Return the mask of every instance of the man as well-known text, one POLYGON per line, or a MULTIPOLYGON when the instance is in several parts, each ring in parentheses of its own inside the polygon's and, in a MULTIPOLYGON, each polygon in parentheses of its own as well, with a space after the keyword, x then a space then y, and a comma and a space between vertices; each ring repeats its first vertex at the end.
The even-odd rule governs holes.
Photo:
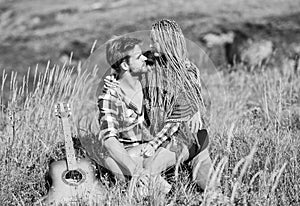
MULTIPOLYGON (((142 153, 143 143, 148 142, 145 131, 144 120, 143 95, 142 86, 140 80, 140 76, 148 71, 145 61, 147 59, 142 53, 140 46, 141 41, 135 38, 125 37, 116 37, 107 42, 106 49, 107 62, 111 65, 115 77, 119 83, 119 88, 105 90, 103 94, 99 96, 98 105, 100 113, 99 118, 100 129, 99 138, 102 156, 100 161, 102 165, 113 172, 119 179, 125 179, 125 176, 134 176, 158 174, 160 173, 150 168, 152 167, 144 168, 143 165, 145 159, 142 153)), ((169 184, 160 177, 158 182, 164 184, 165 193, 169 191, 169 184)), ((152 158, 146 158, 150 165, 155 165, 150 163, 152 158)), ((159 163, 168 164, 164 161, 159 163)), ((98 160, 99 158, 94 158, 98 160)))
POLYGON ((98 102, 100 113, 99 117, 100 129, 99 139, 104 147, 109 156, 104 158, 105 166, 113 170, 114 173, 122 176, 123 174, 134 176, 139 169, 138 165, 129 154, 127 148, 131 148, 142 143, 141 133, 138 132, 143 116, 142 115, 142 102, 143 96, 139 80, 139 75, 146 72, 147 70, 145 63, 146 58, 143 56, 139 45, 141 41, 129 38, 120 38, 116 37, 108 42, 106 48, 107 61, 115 71, 116 77, 119 80, 121 89, 117 92, 108 89, 104 94, 99 97, 98 102), (125 102, 120 96, 120 94, 124 95, 129 101, 125 102), (122 122, 122 117, 126 118, 122 122), (131 125, 132 129, 125 129, 130 127, 131 125), (123 133, 119 131, 123 129, 123 133))

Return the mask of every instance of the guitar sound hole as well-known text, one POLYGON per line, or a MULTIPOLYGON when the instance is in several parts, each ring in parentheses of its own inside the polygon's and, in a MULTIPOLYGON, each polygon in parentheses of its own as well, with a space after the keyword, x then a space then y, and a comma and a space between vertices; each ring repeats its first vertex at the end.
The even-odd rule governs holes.
POLYGON ((83 177, 82 173, 76 170, 70 170, 72 171, 68 171, 65 175, 65 180, 69 182, 70 183, 75 183, 75 184, 80 182, 83 178, 83 177))

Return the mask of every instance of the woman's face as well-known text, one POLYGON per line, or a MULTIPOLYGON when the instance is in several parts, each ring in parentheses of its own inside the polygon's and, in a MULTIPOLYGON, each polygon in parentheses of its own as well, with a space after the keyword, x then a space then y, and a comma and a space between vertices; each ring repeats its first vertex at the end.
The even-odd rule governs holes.
POLYGON ((155 35, 154 31, 151 31, 150 35, 150 39, 151 43, 150 44, 150 48, 151 48, 153 52, 161 53, 161 50, 160 45, 156 36, 155 35))

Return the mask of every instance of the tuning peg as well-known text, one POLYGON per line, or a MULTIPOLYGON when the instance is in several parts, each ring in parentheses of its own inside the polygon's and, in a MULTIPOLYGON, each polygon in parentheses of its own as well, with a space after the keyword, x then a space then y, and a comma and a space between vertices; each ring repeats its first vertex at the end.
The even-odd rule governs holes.
POLYGON ((60 107, 59 104, 55 104, 54 108, 55 116, 60 117, 60 112, 59 111, 60 107))
POLYGON ((70 105, 71 104, 67 103, 67 108, 69 116, 72 114, 71 110, 70 105))

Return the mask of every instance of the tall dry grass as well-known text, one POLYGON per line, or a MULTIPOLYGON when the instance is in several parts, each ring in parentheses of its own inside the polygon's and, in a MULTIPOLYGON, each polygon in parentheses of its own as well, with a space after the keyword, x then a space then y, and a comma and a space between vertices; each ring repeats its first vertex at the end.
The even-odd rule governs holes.
MULTIPOLYGON (((44 74, 38 74, 38 67, 36 70, 33 82, 34 90, 30 92, 28 89, 28 83, 29 75, 23 78, 23 82, 15 82, 17 74, 12 71, 10 83, 10 98, 7 107, 1 107, 1 121, 2 125, 1 138, 1 167, 0 171, 1 175, 1 186, 0 195, 3 203, 7 205, 14 204, 19 204, 23 205, 33 201, 38 197, 46 193, 44 176, 48 168, 49 158, 56 155, 54 149, 58 144, 64 140, 59 122, 54 113, 54 104, 60 101, 68 102, 72 105, 73 121, 80 125, 80 121, 89 114, 89 119, 85 118, 85 124, 88 120, 90 126, 96 110, 96 101, 93 101, 89 95, 96 89, 93 81, 98 81, 94 72, 86 73, 77 68, 76 75, 73 74, 76 68, 70 69, 66 67, 60 68, 56 67, 50 68, 49 63, 44 74)), ((2 78, 2 86, 7 81, 7 75, 4 71, 2 78)), ((73 133, 77 135, 79 127, 73 127, 73 133)), ((2 87, 1 96, 4 96, 4 92, 2 87)))
MULTIPOLYGON (((300 111, 300 77, 292 73, 292 69, 285 64, 283 68, 271 68, 251 73, 241 70, 232 73, 220 72, 221 81, 215 80, 214 89, 219 96, 213 100, 211 120, 209 129, 211 141, 210 153, 214 161, 214 170, 210 174, 211 179, 206 190, 201 194, 189 180, 187 170, 183 170, 178 181, 174 183, 173 191, 167 198, 153 192, 148 199, 129 198, 126 192, 126 186, 120 183, 110 186, 107 179, 102 177, 101 180, 108 190, 108 194, 105 198, 106 205, 164 205, 169 202, 179 205, 244 205, 299 205, 300 179, 299 157, 300 111)), ((3 85, 1 91, 1 97, 8 92, 10 97, 7 107, 1 107, 0 156, 0 200, 2 205, 30 205, 47 192, 45 185, 45 174, 48 169, 49 158, 56 155, 55 150, 58 143, 63 141, 63 137, 59 122, 54 113, 54 104, 59 101, 68 101, 72 105, 73 131, 75 135, 94 135, 98 132, 96 118, 97 112, 95 92, 98 82, 96 71, 82 71, 80 67, 72 69, 47 66, 45 73, 39 74, 36 68, 33 84, 33 92, 28 89, 29 75, 23 78, 23 82, 16 82, 16 73, 11 73, 11 80, 7 79, 7 74, 3 73, 1 82, 10 81, 10 91, 3 91, 3 85)))

